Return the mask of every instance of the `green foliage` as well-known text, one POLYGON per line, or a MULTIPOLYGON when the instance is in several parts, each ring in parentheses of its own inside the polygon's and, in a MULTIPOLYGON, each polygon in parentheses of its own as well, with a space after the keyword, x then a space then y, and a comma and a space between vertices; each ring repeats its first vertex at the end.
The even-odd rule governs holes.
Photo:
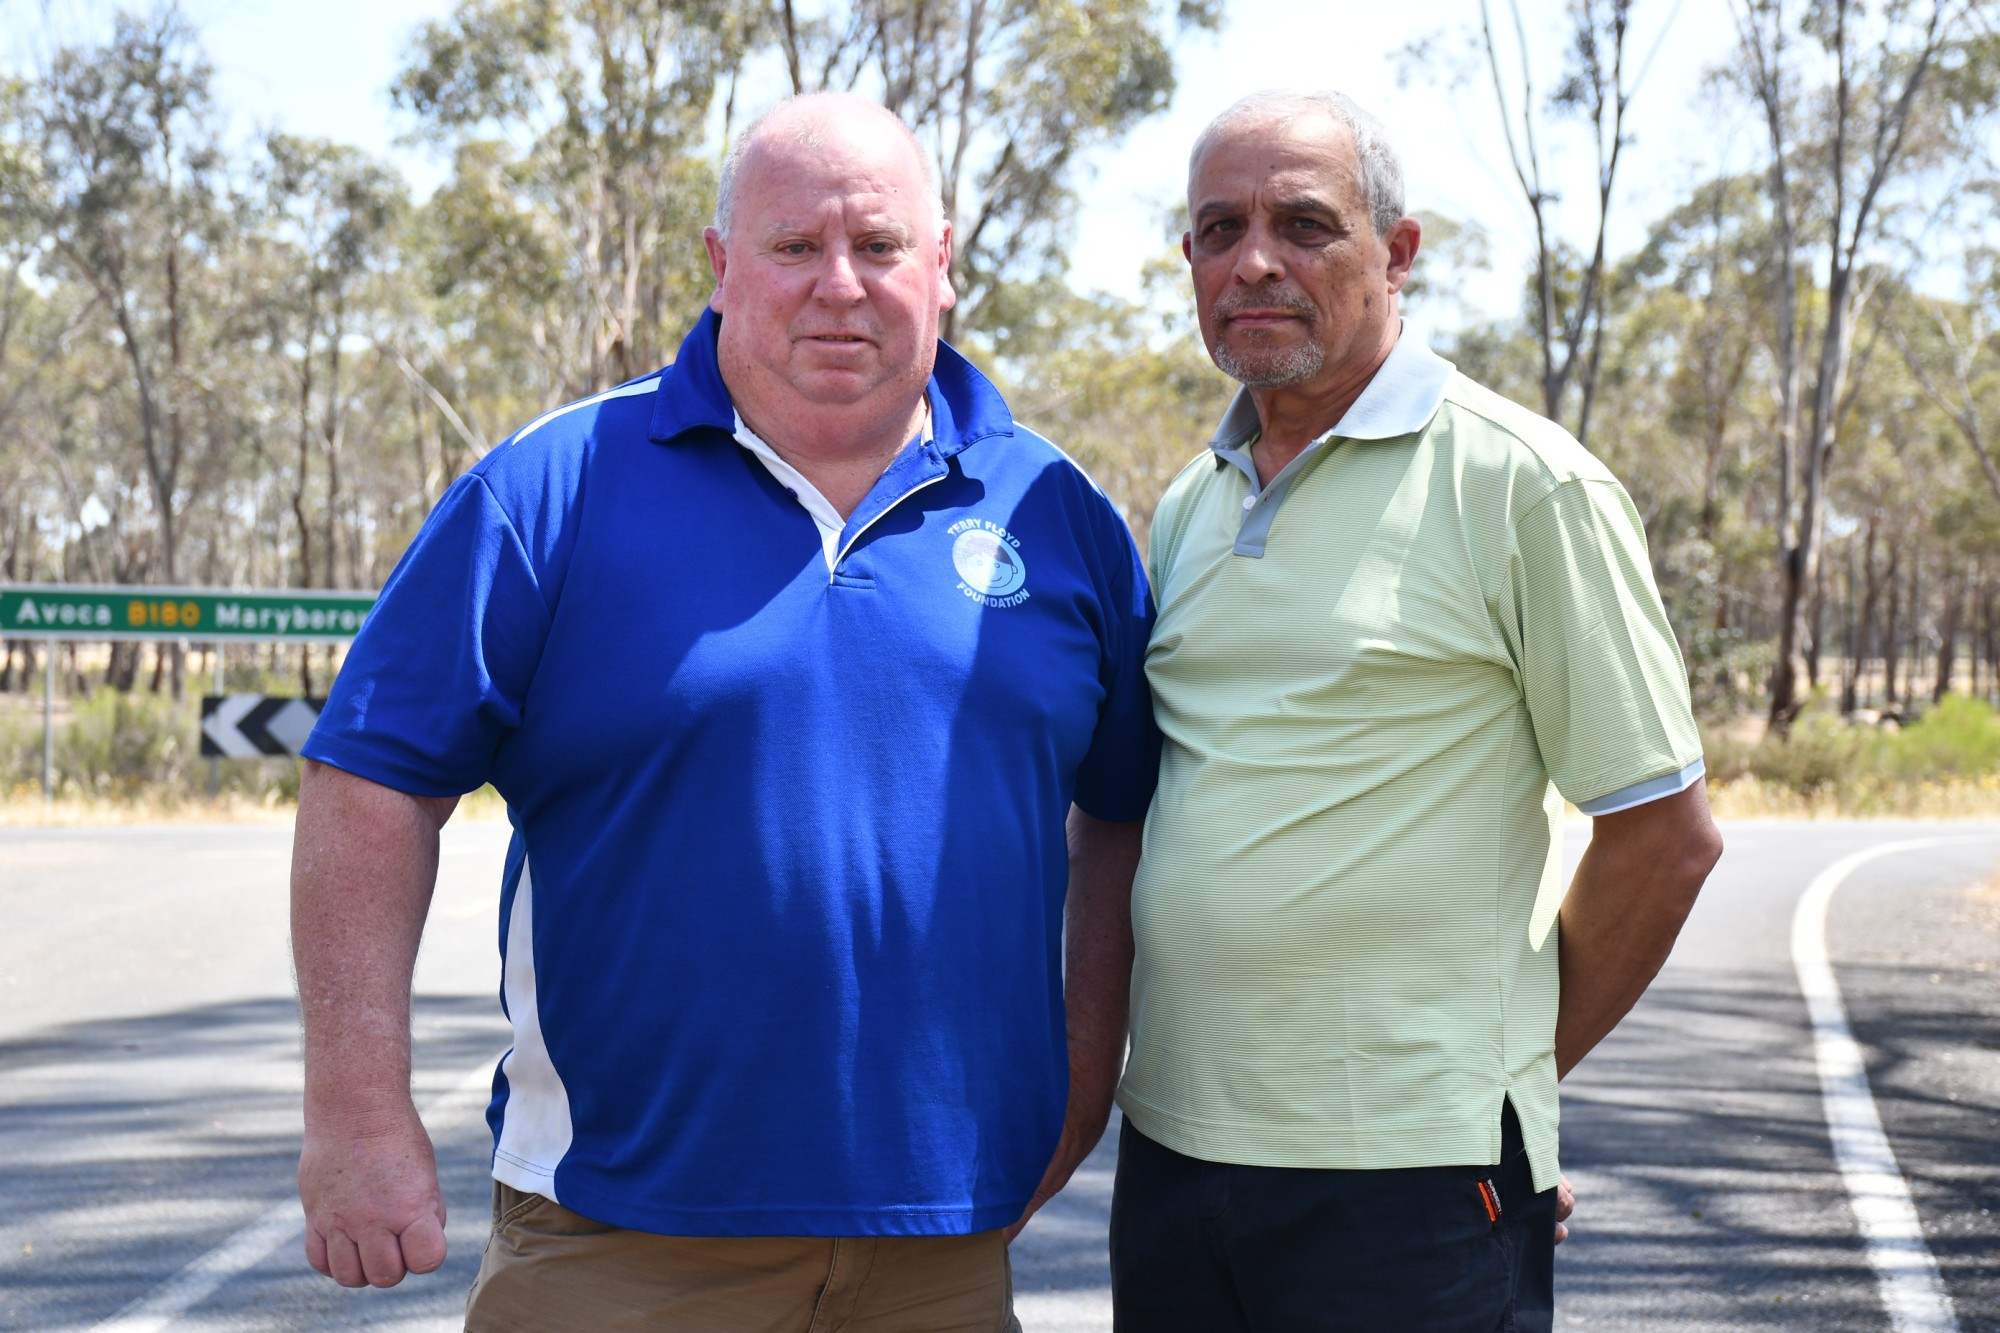
MULTIPOLYGON (((176 703, 168 695, 103 689, 65 709, 60 694, 54 749, 54 774, 59 794, 113 802, 153 801, 174 804, 199 801, 208 796, 210 761, 200 755, 200 714, 198 698, 176 703)), ((42 777, 43 731, 38 700, 13 699, 0 713, 0 792, 25 796, 39 790, 42 777)), ((218 792, 267 802, 296 798, 299 764, 294 759, 222 760, 217 767, 218 792)), ((297 683, 281 684, 274 692, 285 693, 297 683)))
POLYGON ((2000 716, 1988 702, 1950 695, 1919 720, 1904 728, 1849 723, 1825 711, 1810 711, 1795 723, 1786 739, 1768 735, 1752 742, 1718 729, 1703 733, 1709 782, 1723 787, 1749 780, 1846 814, 1892 813, 1926 809, 1926 794, 1956 785, 1985 789, 2000 784, 2000 716))
POLYGON ((1087 299, 1045 290, 1038 316, 1011 324, 1006 390, 1019 420, 1059 443, 1086 468, 1118 506, 1144 550, 1153 511, 1167 484, 1201 448, 1234 392, 1234 385, 1212 366, 1198 337, 1178 319, 1162 317, 1148 306, 1101 296, 1087 299))
POLYGON ((26 792, 39 786, 42 770, 42 731, 38 715, 32 715, 25 709, 0 709, 0 797, 12 792, 26 792))
MULTIPOLYGON (((338 143, 233 134, 194 21, 173 5, 115 19, 102 40, 54 46, 43 69, 0 76, 0 578, 86 581, 377 586, 446 485, 510 430, 554 405, 656 367, 703 306, 710 284, 700 245, 720 152, 770 87, 738 76, 752 61, 780 62, 794 88, 847 87, 894 105, 933 152, 956 227, 957 333, 1005 386, 1018 413, 1085 462, 1143 537, 1160 490, 1198 449, 1231 392, 1194 336, 1183 261, 1164 239, 1151 249, 1149 297, 1134 304, 1089 293, 1116 278, 1067 268, 1089 162, 1185 86, 1176 39, 1221 24, 1221 0, 840 0, 460 0, 413 35, 391 96, 446 170, 437 193, 419 202, 386 166, 338 143)), ((1830 312, 1825 245, 1834 228, 1827 89, 1802 65, 1782 110, 1794 150, 1795 261, 1786 283, 1769 169, 1715 175, 1666 201, 1636 254, 1607 257, 1602 325, 1576 319, 1597 260, 1591 243, 1556 226, 1544 248, 1503 253, 1490 219, 1425 217, 1425 247, 1405 305, 1458 332, 1439 347, 1469 375, 1538 411, 1544 406, 1543 311, 1587 336, 1560 410, 1574 417, 1585 372, 1598 387, 1587 442, 1632 493, 1703 716, 1752 711, 1770 679, 1782 588, 1779 533, 1802 512, 1802 452, 1780 467, 1780 294, 1797 305, 1792 331, 1808 353, 1830 312), (1455 304, 1477 268, 1521 273, 1523 306, 1490 321, 1455 304)), ((1989 154, 1997 0, 1959 6, 1853 274, 1859 309, 1825 476, 1819 626, 1822 677, 1855 682, 1861 708, 1928 684, 1949 634, 1961 690, 1976 651, 1984 689, 2000 639, 1985 618, 2000 602, 2000 231, 2000 186, 1989 154)), ((1815 721, 1797 750, 1769 757, 1773 782, 1810 790, 1843 762, 1890 786, 1970 762, 1962 748, 1921 749, 1930 718, 1883 748, 1815 721)), ((130 752, 97 735, 96 700, 78 717, 71 782, 85 791, 149 770, 198 791, 207 772, 165 741, 192 724, 129 704, 130 752)), ((1532 117, 1585 129, 1628 5, 1589 0, 1559 24, 1571 49, 1532 117)), ((1718 142, 1758 140, 1765 122, 1737 67, 1710 108, 1718 142)), ((39 729, 0 709, 0 781, 39 780, 39 729)), ((1566 150, 1538 186, 1542 203, 1589 204, 1599 184, 1583 155, 1566 150)), ((1856 125, 1874 123, 1892 67, 1857 61, 1856 125)), ((1633 120, 1622 180, 1661 165, 1646 122, 1633 120)), ((295 690, 297 658, 230 668, 295 690)), ((224 782, 277 780, 287 765, 225 765, 224 782)), ((1868 24, 1905 23, 1928 5, 1868 6, 1868 24)), ((1805 364, 1793 389, 1810 400, 1816 369, 1805 364)), ((111 678, 129 682, 137 656, 125 651, 111 678)))
POLYGON ((99 797, 131 797, 153 788, 184 786, 191 762, 198 754, 198 714, 164 696, 103 690, 77 706, 69 723, 58 731, 54 750, 57 783, 99 797))
POLYGON ((1979 777, 2000 772, 2000 717, 1988 703, 1961 696, 1948 696, 1913 724, 1886 736, 1884 746, 1885 764, 1893 774, 1908 781, 1944 776, 1979 777))
POLYGON ((877 96, 935 147, 945 208, 955 227, 952 278, 961 301, 945 318, 946 337, 1005 338, 1019 291, 1064 278, 1079 156, 1090 148, 1115 142, 1139 121, 1166 108, 1177 87, 1171 40, 1182 31, 1218 27, 1222 6, 1214 0, 1047 0, 986 3, 982 0, 854 0, 815 19, 799 20, 788 0, 778 0, 772 26, 796 91, 850 89, 877 96))
POLYGON ((447 302, 445 315, 464 317, 483 357, 501 358, 496 381, 520 361, 538 362, 552 398, 577 397, 645 373, 660 365, 708 296, 708 276, 698 239, 714 196, 714 174, 703 143, 710 103, 744 59, 751 17, 745 7, 700 0, 463 0, 448 18, 423 24, 392 92, 398 104, 417 116, 424 137, 455 154, 456 172, 429 209, 427 266, 431 289, 447 302))
POLYGON ((1770 670, 1769 643, 1750 641, 1720 613, 1725 588, 1726 554, 1696 531, 1688 531, 1681 540, 1668 546, 1663 554, 1661 584, 1669 619, 1676 632, 1689 679, 1691 699, 1698 717, 1727 719, 1752 707, 1770 670))

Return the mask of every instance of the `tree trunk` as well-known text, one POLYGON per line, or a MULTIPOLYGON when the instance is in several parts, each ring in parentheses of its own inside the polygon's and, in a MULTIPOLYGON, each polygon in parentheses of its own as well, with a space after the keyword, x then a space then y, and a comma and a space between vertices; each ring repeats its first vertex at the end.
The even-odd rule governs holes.
POLYGON ((1989 704, 1994 702, 1994 695, 2000 692, 2000 652, 1994 652, 1994 584, 1989 580, 1980 590, 1980 640, 1986 649, 1986 687, 1980 691, 1980 698, 1989 704))
POLYGON ((1951 691, 1964 590, 1958 576, 1947 566, 1944 588, 1944 598, 1938 642, 1936 672, 1932 693, 1932 703, 1941 703, 1946 694, 1951 691))
MULTIPOLYGON (((1877 533, 1876 519, 1871 515, 1867 528, 1863 556, 1864 586, 1857 649, 1857 675, 1865 677, 1876 655, 1875 649, 1879 641, 1876 631, 1880 587, 1875 560, 1877 533)), ((1873 702, 1873 686, 1863 684, 1861 705, 1866 706, 1873 702)))
POLYGON ((1844 588, 1841 605, 1842 641, 1841 692, 1840 710, 1843 715, 1852 715, 1858 707, 1858 691, 1861 660, 1860 643, 1859 609, 1856 593, 1855 545, 1851 541, 1847 547, 1844 575, 1844 588))
POLYGON ((1805 640, 1805 658, 1808 684, 1810 689, 1816 690, 1820 684, 1820 667, 1822 651, 1825 592, 1825 569, 1823 560, 1814 563, 1813 580, 1807 612, 1805 640))
POLYGON ((1901 697, 1907 711, 1914 712, 1912 705, 1916 702, 1917 682, 1922 673, 1923 644, 1923 593, 1922 570, 1923 560, 1921 550, 1911 562, 1907 613, 1908 665, 1904 673, 1901 697))
POLYGON ((1888 599, 1883 636, 1881 641, 1884 684, 1884 708, 1894 707, 1898 701, 1897 679, 1901 650, 1899 633, 1902 592, 1902 584, 1898 576, 1898 550, 1892 546, 1885 577, 1888 588, 1888 599))

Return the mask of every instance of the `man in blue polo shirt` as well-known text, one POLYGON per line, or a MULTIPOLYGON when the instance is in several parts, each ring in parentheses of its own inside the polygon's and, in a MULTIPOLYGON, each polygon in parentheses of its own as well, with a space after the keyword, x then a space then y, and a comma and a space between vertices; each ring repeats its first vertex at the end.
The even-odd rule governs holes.
POLYGON ((858 98, 821 96, 787 102, 747 132, 726 167, 709 245, 717 292, 670 368, 541 417, 498 448, 448 492, 389 581, 308 746, 294 865, 294 936, 306 1039, 306 1140, 300 1168, 310 1262, 346 1285, 388 1285, 443 1261, 443 1213, 430 1146, 408 1095, 408 991, 443 823, 459 794, 492 781, 516 826, 501 893, 502 996, 515 1038, 493 1081, 495 1228, 468 1308, 468 1327, 997 1329, 1011 1324, 1004 1231, 1060 1186, 1101 1132, 1123 1047, 1128 891, 1158 751, 1142 669, 1151 609, 1133 544, 1112 505, 1060 451, 1014 422, 993 386, 935 336, 950 292, 949 240, 921 149, 900 122, 858 98))

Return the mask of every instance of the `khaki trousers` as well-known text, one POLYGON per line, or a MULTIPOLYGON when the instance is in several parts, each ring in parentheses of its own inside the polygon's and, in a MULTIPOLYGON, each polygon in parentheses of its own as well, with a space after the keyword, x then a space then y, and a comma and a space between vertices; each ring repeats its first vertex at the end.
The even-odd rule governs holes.
POLYGON ((681 1330, 703 1333, 1021 1333, 1012 1311, 1011 1275, 1005 1242, 998 1230, 966 1236, 825 1238, 803 1237, 669 1237, 605 1226, 548 1200, 495 1182, 495 1223, 467 1303, 466 1333, 619 1333, 623 1330, 681 1330))

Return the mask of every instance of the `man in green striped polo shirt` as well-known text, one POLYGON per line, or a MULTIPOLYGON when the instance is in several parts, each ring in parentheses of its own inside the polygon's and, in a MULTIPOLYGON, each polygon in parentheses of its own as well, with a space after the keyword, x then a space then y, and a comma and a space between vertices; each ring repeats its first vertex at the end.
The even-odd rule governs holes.
POLYGON ((1558 426, 1470 382, 1402 327, 1396 302, 1421 242, 1418 222, 1404 215, 1400 168, 1379 124, 1339 94, 1247 98, 1212 123, 1192 151, 1186 251, 1210 355, 1244 386, 1206 451, 1177 477, 1153 520, 1150 570, 1160 610, 1147 665, 1166 748, 1133 897, 1132 1051, 1118 1099, 1126 1117, 1113 1219, 1113 1291, 1121 1333, 1355 1329, 1483 1332, 1551 1327, 1559 1079, 1621 1020, 1660 967, 1721 846, 1707 806, 1684 669, 1657 593, 1638 515, 1612 474, 1558 426), (1595 818, 1590 846, 1565 894, 1558 837, 1564 797, 1595 818))

